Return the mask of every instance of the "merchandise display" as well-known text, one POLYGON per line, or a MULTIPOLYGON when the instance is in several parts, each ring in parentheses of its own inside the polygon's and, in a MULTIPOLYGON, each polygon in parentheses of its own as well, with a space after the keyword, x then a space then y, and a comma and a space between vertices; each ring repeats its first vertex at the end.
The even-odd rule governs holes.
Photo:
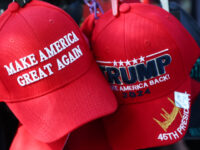
POLYGON ((119 12, 118 16, 114 17, 111 10, 100 16, 98 20, 94 19, 93 15, 89 16, 82 25, 82 30, 88 37, 97 62, 98 62, 101 69, 111 86, 117 98, 120 105, 116 113, 105 118, 104 122, 109 142, 114 150, 130 149, 141 149, 169 145, 177 142, 184 137, 188 127, 189 121, 191 102, 191 85, 190 72, 199 55, 199 48, 195 41, 192 37, 175 17, 161 8, 157 6, 142 4, 124 4, 119 5, 119 12))
POLYGON ((6 0, 0 0, 0 72, 0 150, 197 150, 200 146, 200 28, 195 14, 199 6, 193 6, 198 2, 178 0, 6 0))
POLYGON ((48 143, 53 142, 64 136, 84 124, 96 119, 112 113, 117 109, 117 103, 115 97, 97 65, 87 44, 78 26, 72 18, 63 10, 48 3, 36 0, 33 0, 21 8, 16 2, 11 3, 8 8, 0 17, 0 31, 3 38, 0 39, 0 47, 1 79, 0 89, 1 91, 0 97, 2 102, 5 102, 26 130, 37 140, 48 143))

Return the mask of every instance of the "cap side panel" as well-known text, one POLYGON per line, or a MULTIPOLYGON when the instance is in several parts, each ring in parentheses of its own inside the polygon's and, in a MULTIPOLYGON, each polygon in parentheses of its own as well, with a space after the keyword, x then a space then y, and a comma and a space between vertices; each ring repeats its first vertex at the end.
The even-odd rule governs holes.
MULTIPOLYGON (((158 12, 158 13, 150 14, 151 18, 148 19, 153 19, 152 21, 159 24, 169 31, 170 30, 171 30, 170 33, 173 34, 173 38, 175 38, 177 45, 183 51, 180 51, 181 55, 184 60, 183 62, 187 69, 187 73, 191 71, 191 66, 192 68, 196 60, 199 56, 199 48, 197 44, 193 38, 189 33, 177 19, 172 15, 165 11, 160 11, 160 7, 156 6, 152 6, 148 8, 148 6, 143 6, 147 9, 152 10, 154 9, 155 10, 151 12, 158 12), (191 53, 190 49, 192 48, 193 53, 191 55, 191 53), (165 24, 167 24, 167 26, 162 26, 165 24), (156 19, 157 17, 161 19, 156 19), (190 63, 185 63, 185 62, 189 62, 190 63)), ((144 9, 142 7, 137 4, 135 4, 136 7, 137 5, 139 9, 135 9, 134 11, 143 17, 148 16, 144 14, 146 13, 141 13, 140 9, 144 9)))
MULTIPOLYGON (((45 84, 39 86, 40 88, 34 85, 34 90, 30 93, 25 93, 21 92, 21 96, 19 91, 16 90, 25 89, 31 89, 31 85, 26 87, 18 88, 19 86, 15 78, 19 79, 18 76, 23 76, 25 72, 32 71, 32 67, 24 69, 16 74, 12 75, 8 77, 8 73, 4 67, 3 69, 5 74, 1 74, 7 83, 8 89, 13 89, 9 100, 8 97, 1 98, 9 102, 12 98, 12 102, 20 100, 25 100, 42 95, 51 91, 59 88, 74 80, 84 74, 89 68, 93 59, 93 58, 79 28, 71 18, 62 11, 56 11, 59 9, 54 9, 50 11, 51 7, 46 7, 48 9, 43 9, 44 7, 40 6, 36 7, 36 5, 32 6, 30 2, 25 8, 19 10, 19 13, 13 13, 13 15, 18 15, 15 17, 11 17, 8 23, 7 20, 7 27, 12 29, 13 25, 13 20, 16 24, 15 29, 17 33, 8 32, 4 30, 4 34, 6 38, 1 39, 1 43, 5 43, 0 46, 1 48, 6 49, 10 49, 10 51, 0 51, 5 54, 4 60, 1 60, 2 65, 9 65, 11 61, 14 65, 15 60, 12 60, 16 57, 21 58, 25 56, 30 55, 30 49, 37 60, 41 62, 38 63, 45 65, 41 60, 41 55, 38 55, 40 51, 45 52, 45 48, 49 45, 52 45, 60 40, 64 40, 63 36, 69 33, 73 32, 77 36, 78 40, 75 44, 70 47, 71 49, 67 48, 66 50, 70 57, 74 49, 73 48, 79 47, 83 52, 83 57, 80 57, 80 60, 87 59, 86 63, 77 62, 77 61, 72 64, 64 70, 65 72, 70 69, 70 75, 69 73, 64 76, 62 75, 62 80, 58 78, 53 82, 48 82, 48 86, 45 84), (41 13, 45 13, 47 17, 43 18, 37 15, 37 9, 42 9, 41 13), (62 18, 65 17, 67 19, 62 21, 65 22, 65 25, 53 22, 55 21, 64 19, 62 18), (71 66, 79 66, 80 66, 72 70, 71 66), (59 32, 55 31, 55 27, 59 28, 59 32), (13 58, 5 56, 7 55, 11 56, 10 53, 12 53, 13 58), (52 89, 44 90, 49 87, 47 86, 52 87, 52 89), (16 81, 12 83, 9 78, 16 81), (46 26, 48 26, 49 31, 47 31, 46 26), (53 18, 55 13, 57 17, 53 18), (37 34, 34 30, 38 30, 37 34), (46 92, 45 93, 41 92, 45 90, 46 92), (37 22, 33 20, 39 20, 37 22), (35 96, 29 96, 33 94, 35 96), (24 27, 21 29, 22 25, 24 27), (15 53, 18 51, 20 53, 15 53), (57 86, 54 85, 57 84, 57 86), (8 87, 13 87, 9 88, 8 87)), ((52 56, 53 66, 56 67, 56 61, 58 60, 53 57, 52 56)), ((64 57, 64 51, 55 56, 58 57, 64 57)), ((54 76, 51 76, 40 81, 45 81, 49 80, 54 76)), ((46 64, 52 60, 48 59, 49 60, 45 61, 46 64)), ((57 73, 61 74, 63 70, 62 70, 57 73)), ((35 67, 39 67, 39 65, 35 65, 35 67)), ((38 82, 33 84, 40 83, 38 82)), ((74 55, 76 54, 74 51, 74 55)), ((77 54, 77 58, 79 58, 77 54)))
MULTIPOLYGON (((31 5, 36 6, 43 4, 42 6, 46 6, 45 7, 53 9, 61 13, 67 17, 71 22, 72 24, 73 22, 74 26, 77 30, 78 33, 79 31, 79 33, 83 40, 84 38, 81 31, 79 30, 79 26, 77 24, 72 18, 69 14, 67 14, 64 10, 60 9, 57 7, 53 5, 49 5, 47 2, 41 1, 40 2, 34 1, 36 2, 31 5)), ((90 47, 85 43, 87 42, 83 42, 83 43, 87 49, 88 48, 90 47)))

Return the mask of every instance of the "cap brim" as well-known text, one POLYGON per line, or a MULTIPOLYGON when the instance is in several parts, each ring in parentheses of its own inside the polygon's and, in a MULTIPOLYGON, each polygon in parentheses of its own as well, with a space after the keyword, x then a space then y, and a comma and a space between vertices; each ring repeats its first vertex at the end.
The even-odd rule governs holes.
POLYGON ((52 143, 44 143, 37 140, 28 133, 26 129, 25 129, 23 125, 20 125, 13 140, 9 149, 10 150, 55 150, 62 150, 67 140, 68 135, 52 143))
MULTIPOLYGON (((180 87, 168 94, 158 99, 154 99, 154 100, 142 103, 133 104, 125 105, 120 105, 116 113, 107 117, 105 117, 104 122, 105 127, 108 138, 111 145, 113 149, 119 150, 124 149, 128 150, 135 149, 142 149, 161 146, 169 145, 174 143, 178 141, 183 138, 187 130, 189 121, 190 111, 190 107, 187 109, 176 107, 174 100, 174 91, 191 94, 191 80, 189 77, 180 87)), ((191 105, 191 100, 189 100, 189 104, 191 105)))
POLYGON ((12 110, 15 115, 28 131, 37 139, 43 142, 51 142, 56 140, 67 134, 73 130, 86 123, 93 120, 109 114, 115 111, 117 107, 117 103, 114 94, 113 94, 109 85, 95 62, 94 62, 86 73, 78 79, 55 91, 43 96, 30 100, 22 102, 14 103, 7 103, 8 107, 12 110))

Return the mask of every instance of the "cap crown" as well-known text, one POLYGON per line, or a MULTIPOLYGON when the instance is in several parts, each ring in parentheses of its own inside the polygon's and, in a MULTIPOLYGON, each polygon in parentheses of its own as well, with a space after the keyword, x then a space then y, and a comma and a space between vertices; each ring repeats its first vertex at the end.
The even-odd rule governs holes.
POLYGON ((87 71, 92 61, 92 57, 79 29, 78 25, 74 22, 70 16, 63 11, 51 5, 42 2, 34 1, 22 8, 21 9, 17 3, 12 3, 4 14, 0 18, 0 32, 2 37, 0 40, 0 68, 1 72, 0 77, 1 81, 0 86, 1 91, 0 96, 1 100, 10 102, 24 100, 40 96, 59 88, 67 84, 76 79, 87 71))
POLYGON ((136 103, 151 100, 167 94, 181 85, 189 75, 189 73, 199 54, 199 49, 194 40, 184 28, 173 16, 157 6, 141 4, 122 4, 122 7, 126 8, 126 12, 122 9, 118 17, 114 17, 110 11, 100 17, 100 19, 96 21, 95 27, 91 37, 92 48, 96 57, 96 59, 105 75, 112 86, 113 90, 119 99, 121 103, 136 103), (129 5, 125 7, 123 5, 129 5))

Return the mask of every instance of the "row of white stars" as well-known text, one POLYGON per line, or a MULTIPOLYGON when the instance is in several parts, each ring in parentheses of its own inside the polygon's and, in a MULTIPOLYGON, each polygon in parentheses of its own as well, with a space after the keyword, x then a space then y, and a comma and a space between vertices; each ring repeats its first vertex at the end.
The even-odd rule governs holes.
POLYGON ((129 60, 125 61, 121 61, 121 60, 117 62, 117 61, 114 60, 113 62, 113 66, 119 66, 117 65, 122 66, 128 66, 132 65, 131 62, 133 63, 134 66, 135 65, 139 63, 143 63, 145 61, 145 57, 141 56, 140 58, 136 59, 135 58, 131 61, 129 60))
POLYGON ((123 61, 122 60, 118 61, 114 60, 115 61, 102 61, 98 60, 96 61, 97 63, 106 64, 113 64, 113 66, 121 66, 119 67, 123 66, 127 66, 134 65, 145 62, 145 57, 141 56, 139 56, 141 57, 136 59, 135 57, 133 60, 129 60, 123 61))

